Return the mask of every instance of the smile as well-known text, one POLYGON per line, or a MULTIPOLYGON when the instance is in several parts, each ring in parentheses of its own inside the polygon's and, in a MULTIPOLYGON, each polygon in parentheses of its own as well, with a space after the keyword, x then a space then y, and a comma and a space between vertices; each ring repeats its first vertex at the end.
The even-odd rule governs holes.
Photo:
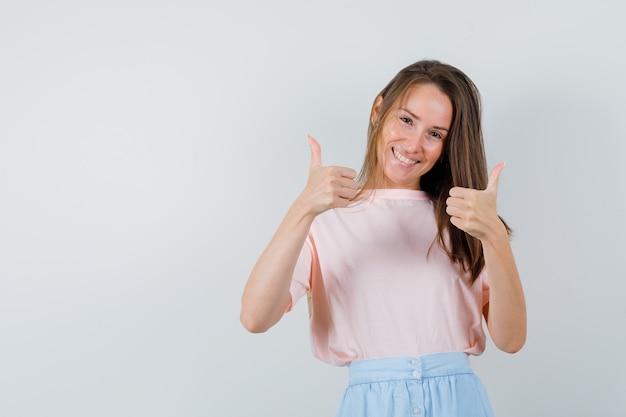
POLYGON ((405 157, 395 150, 395 148, 392 148, 392 151, 396 159, 397 159, 401 162, 407 165, 413 165, 418 163, 419 161, 412 160, 405 157))

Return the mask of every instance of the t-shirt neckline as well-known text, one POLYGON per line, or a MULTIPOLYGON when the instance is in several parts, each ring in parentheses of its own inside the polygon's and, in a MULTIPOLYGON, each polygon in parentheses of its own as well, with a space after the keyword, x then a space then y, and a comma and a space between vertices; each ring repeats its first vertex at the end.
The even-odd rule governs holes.
MULTIPOLYGON (((424 200, 430 200, 431 196, 426 192, 421 190, 403 189, 374 189, 373 191, 375 199, 401 199, 424 200)), ((368 194, 368 196, 372 194, 368 194)))

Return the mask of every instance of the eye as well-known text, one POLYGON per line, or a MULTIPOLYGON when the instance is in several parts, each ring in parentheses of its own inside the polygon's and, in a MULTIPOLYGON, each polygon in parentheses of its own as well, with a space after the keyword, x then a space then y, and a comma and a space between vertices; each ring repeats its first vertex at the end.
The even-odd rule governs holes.
POLYGON ((442 139, 443 137, 439 132, 435 131, 431 131, 430 134, 433 137, 437 139, 442 139))
POLYGON ((410 125, 414 124, 413 123, 412 120, 408 117, 404 116, 400 116, 400 120, 404 123, 410 125))

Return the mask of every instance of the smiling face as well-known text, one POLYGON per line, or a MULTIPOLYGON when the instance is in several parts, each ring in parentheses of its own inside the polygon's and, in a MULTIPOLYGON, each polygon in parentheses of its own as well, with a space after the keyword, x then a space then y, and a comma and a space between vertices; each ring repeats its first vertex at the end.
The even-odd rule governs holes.
MULTIPOLYGON (((433 84, 419 84, 411 87, 403 97, 393 106, 384 121, 378 142, 378 160, 381 165, 384 176, 381 184, 383 188, 420 189, 420 178, 433 167, 442 154, 445 140, 449 132, 452 120, 453 108, 450 99, 433 84)), ((372 112, 372 121, 376 123, 383 98, 379 96, 374 104, 372 112)))

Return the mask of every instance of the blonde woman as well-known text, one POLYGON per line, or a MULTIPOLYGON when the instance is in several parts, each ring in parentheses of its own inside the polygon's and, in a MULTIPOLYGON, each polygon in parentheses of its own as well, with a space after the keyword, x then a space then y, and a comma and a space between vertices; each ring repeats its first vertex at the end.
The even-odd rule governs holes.
POLYGON ((310 136, 311 158, 309 179, 252 270, 242 298, 241 321, 250 332, 263 332, 270 328, 307 293, 312 306, 310 322, 314 356, 329 364, 349 367, 350 381, 337 412, 337 417, 456 416, 493 416, 486 392, 469 365, 468 355, 480 355, 485 347, 483 316, 492 339, 499 349, 513 353, 522 348, 526 335, 526 314, 523 290, 509 241, 510 230, 495 211, 499 177, 504 164, 498 164, 488 176, 482 136, 480 98, 476 86, 461 70, 440 61, 420 61, 401 70, 374 100, 369 121, 367 152, 360 174, 346 167, 329 167, 322 164, 320 145, 310 136))

